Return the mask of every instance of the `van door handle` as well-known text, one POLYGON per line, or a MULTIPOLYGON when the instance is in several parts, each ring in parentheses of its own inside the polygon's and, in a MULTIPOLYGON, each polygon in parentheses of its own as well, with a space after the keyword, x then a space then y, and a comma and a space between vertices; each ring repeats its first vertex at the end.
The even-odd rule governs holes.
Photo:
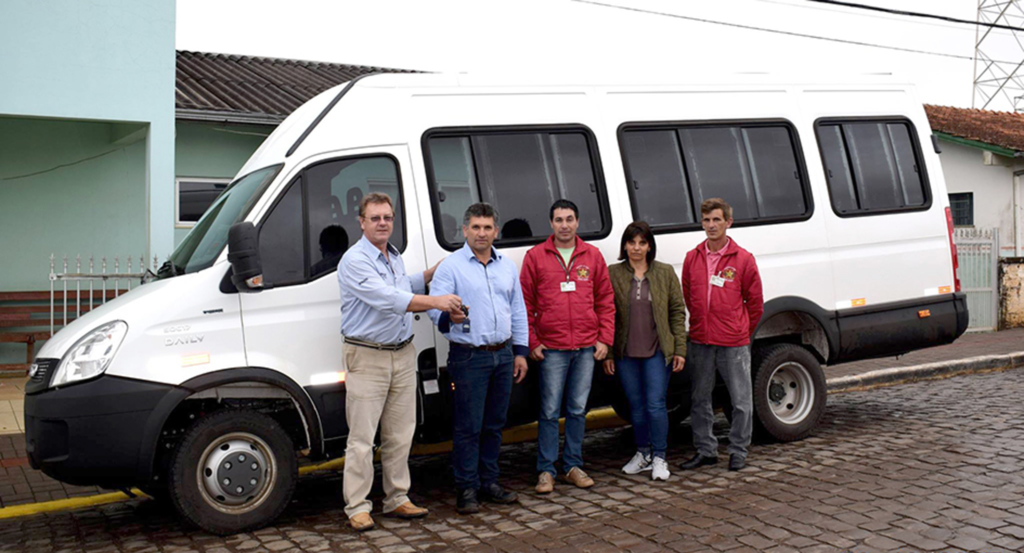
POLYGON ((596 192, 596 188, 594 183, 590 183, 589 186, 591 193, 595 193, 596 192))
POLYGON ((639 188, 639 184, 637 180, 633 180, 632 182, 634 186, 634 189, 638 190, 639 188))

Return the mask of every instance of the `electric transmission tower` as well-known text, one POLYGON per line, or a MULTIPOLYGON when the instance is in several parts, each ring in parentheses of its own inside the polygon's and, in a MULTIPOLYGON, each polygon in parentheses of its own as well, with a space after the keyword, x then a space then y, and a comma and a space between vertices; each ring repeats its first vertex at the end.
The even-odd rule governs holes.
MULTIPOLYGON (((1024 110, 1024 42, 1019 32, 992 28, 984 25, 977 25, 972 108, 1018 111, 1018 105, 1024 110)), ((1017 0, 979 0, 978 23, 1000 24, 1020 28, 1024 25, 1024 10, 1017 0)))

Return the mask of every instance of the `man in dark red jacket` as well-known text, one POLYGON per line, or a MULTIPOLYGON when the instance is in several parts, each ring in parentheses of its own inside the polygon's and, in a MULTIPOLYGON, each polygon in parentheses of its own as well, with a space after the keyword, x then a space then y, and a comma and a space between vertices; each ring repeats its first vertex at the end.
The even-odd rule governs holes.
POLYGON ((531 358, 540 362, 541 406, 538 425, 537 493, 550 493, 553 489, 559 442, 559 419, 564 393, 566 406, 565 443, 562 468, 565 480, 581 488, 591 487, 594 482, 582 469, 582 444, 585 427, 586 404, 589 396, 595 363, 604 359, 614 339, 615 310, 614 295, 605 260, 598 249, 582 241, 576 234, 579 222, 578 208, 572 201, 558 200, 552 206, 549 213, 553 234, 548 240, 530 249, 525 256, 520 277, 527 312, 531 358))
POLYGON ((744 467, 752 431, 752 393, 750 347, 752 336, 764 311, 761 281, 753 255, 728 238, 726 232, 733 222, 731 208, 723 199, 711 198, 701 204, 702 224, 708 239, 688 253, 683 266, 682 284, 686 305, 690 313, 690 322, 687 367, 691 376, 691 424, 696 455, 680 465, 685 470, 717 462, 717 441, 712 432, 712 394, 716 372, 720 373, 728 389, 733 407, 729 444, 729 470, 739 470, 744 467))

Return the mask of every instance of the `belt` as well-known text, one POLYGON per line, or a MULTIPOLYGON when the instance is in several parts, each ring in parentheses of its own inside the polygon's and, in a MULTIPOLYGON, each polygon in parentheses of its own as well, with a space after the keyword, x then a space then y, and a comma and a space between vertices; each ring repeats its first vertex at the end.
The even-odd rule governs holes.
POLYGON ((502 350, 506 348, 511 340, 507 340, 504 342, 499 344, 476 346, 454 342, 450 342, 453 347, 469 349, 476 349, 493 352, 502 350))
POLYGON ((408 345, 413 341, 414 336, 411 337, 399 343, 393 344, 389 344, 379 343, 347 337, 344 338, 344 342, 351 345, 385 351, 397 351, 402 349, 408 345))

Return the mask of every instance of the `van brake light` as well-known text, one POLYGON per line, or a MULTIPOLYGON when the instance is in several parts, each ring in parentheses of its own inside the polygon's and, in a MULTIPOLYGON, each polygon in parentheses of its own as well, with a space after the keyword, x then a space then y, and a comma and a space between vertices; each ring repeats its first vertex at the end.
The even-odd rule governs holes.
POLYGON ((954 287, 956 292, 961 291, 961 284, 958 275, 958 264, 957 249, 954 240, 954 225, 950 207, 946 207, 945 211, 950 248, 954 278, 954 287))

